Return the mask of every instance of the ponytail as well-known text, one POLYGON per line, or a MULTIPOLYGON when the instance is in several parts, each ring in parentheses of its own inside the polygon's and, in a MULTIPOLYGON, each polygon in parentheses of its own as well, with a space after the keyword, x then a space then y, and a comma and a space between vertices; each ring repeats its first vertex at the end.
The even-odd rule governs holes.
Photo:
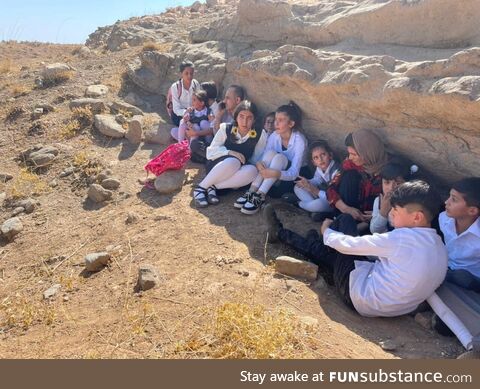
POLYGON ((294 130, 297 130, 302 128, 302 112, 300 108, 295 102, 291 101, 286 105, 283 105, 278 108, 276 112, 279 113, 284 113, 288 116, 291 121, 295 122, 294 130))

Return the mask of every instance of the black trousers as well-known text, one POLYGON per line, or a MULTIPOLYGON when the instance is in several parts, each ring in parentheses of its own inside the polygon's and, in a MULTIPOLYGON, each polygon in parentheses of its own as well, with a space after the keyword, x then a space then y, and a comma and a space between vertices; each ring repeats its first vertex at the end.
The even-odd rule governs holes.
POLYGON ((177 115, 172 111, 170 116, 173 124, 177 127, 180 125, 180 122, 181 120, 183 118, 177 115))
POLYGON ((191 158, 193 162, 200 163, 207 163, 206 152, 207 147, 211 144, 210 143, 206 141, 205 137, 197 137, 199 138, 192 139, 190 143, 191 154, 191 158))
MULTIPOLYGON (((293 181, 285 181, 279 180, 275 182, 275 183, 269 191, 268 195, 273 198, 280 198, 283 194, 288 193, 294 193, 294 187, 296 183, 293 181)), ((299 175, 309 179, 313 177, 311 170, 307 165, 301 168, 299 175)), ((289 168, 290 162, 287 168, 289 168)))
MULTIPOLYGON (((337 292, 346 305, 353 309, 354 307, 350 297, 349 282, 350 274, 355 268, 354 262, 358 260, 368 260, 366 257, 360 256, 342 254, 324 245, 323 240, 314 230, 309 231, 305 238, 293 231, 283 228, 281 228, 278 234, 280 241, 291 247, 309 259, 323 269, 332 273, 335 287, 337 292)), ((342 214, 334 220, 330 228, 348 235, 354 236, 358 235, 356 222, 350 215, 342 214)))
POLYGON ((348 170, 343 172, 339 186, 339 193, 340 197, 346 205, 359 209, 360 209, 361 205, 360 196, 360 189, 362 178, 359 172, 352 170, 348 170))

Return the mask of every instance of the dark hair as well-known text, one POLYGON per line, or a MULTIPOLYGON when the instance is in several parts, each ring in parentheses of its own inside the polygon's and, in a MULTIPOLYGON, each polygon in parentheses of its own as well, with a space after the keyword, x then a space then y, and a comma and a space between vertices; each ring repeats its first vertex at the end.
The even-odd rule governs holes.
POLYGON ((309 148, 310 152, 310 154, 317 148, 322 148, 328 153, 333 156, 334 154, 333 150, 330 146, 326 140, 315 140, 317 141, 313 141, 309 148))
POLYGON ((229 89, 233 89, 235 94, 238 98, 243 101, 244 100, 246 96, 245 95, 245 91, 243 87, 234 84, 234 85, 229 86, 228 90, 229 89))
POLYGON ((393 208, 397 206, 402 207, 415 204, 420 206, 424 214, 427 221, 431 222, 435 216, 437 216, 439 212, 441 204, 441 200, 439 194, 433 187, 433 186, 424 181, 417 180, 413 181, 407 182, 397 187, 392 193, 390 201, 393 208))
POLYGON ((354 134, 350 133, 346 136, 344 143, 346 147, 351 147, 355 149, 355 147, 353 139, 353 135, 354 134))
POLYGON ((197 90, 194 92, 194 96, 201 101, 208 107, 208 99, 207 92, 203 90, 197 90))
POLYGON ((201 88, 207 93, 208 99, 216 99, 218 94, 217 87, 214 81, 208 81, 210 82, 205 82, 201 84, 201 88))
POLYGON ((183 73, 184 70, 189 67, 194 69, 194 65, 193 63, 188 61, 185 61, 181 63, 179 69, 180 73, 183 73))
POLYGON ((461 194, 465 201, 468 206, 480 208, 480 177, 471 177, 460 180, 453 184, 452 188, 461 194))
POLYGON ((249 111, 253 114, 254 118, 254 123, 251 128, 254 128, 257 117, 258 111, 256 105, 252 102, 248 100, 242 100, 236 107, 233 114, 234 122, 238 126, 237 119, 238 116, 241 111, 249 111))
POLYGON ((291 120, 295 122, 295 126, 294 129, 301 129, 302 127, 302 117, 301 119, 302 112, 300 108, 295 102, 291 101, 286 105, 283 105, 279 107, 276 111, 276 113, 285 113, 289 118, 291 120))
POLYGON ((263 123, 265 123, 265 122, 268 117, 272 117, 275 118, 275 112, 271 112, 267 114, 264 117, 263 123))
POLYGON ((380 178, 387 180, 393 180, 398 177, 400 177, 407 181, 411 178, 411 170, 409 166, 405 164, 394 162, 388 162, 382 169, 380 173, 380 178))

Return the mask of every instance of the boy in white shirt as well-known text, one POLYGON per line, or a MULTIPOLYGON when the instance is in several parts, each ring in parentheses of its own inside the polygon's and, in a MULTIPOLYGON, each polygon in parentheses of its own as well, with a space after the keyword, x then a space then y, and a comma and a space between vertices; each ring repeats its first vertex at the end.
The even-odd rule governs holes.
POLYGON ((471 177, 461 180, 454 184, 450 192, 450 197, 445 201, 446 211, 440 214, 439 219, 439 225, 443 234, 448 253, 448 270, 446 280, 467 289, 480 291, 480 178, 471 177))
MULTIPOLYGON (((382 316, 387 317, 403 315, 413 311, 435 291, 444 279, 447 269, 447 253, 440 237, 430 225, 432 218, 437 215, 439 201, 438 196, 430 185, 422 181, 412 181, 401 185, 392 193, 390 219, 395 231, 367 236, 351 236, 334 230, 356 233, 355 220, 349 215, 342 215, 334 221, 326 219, 321 228, 324 245, 336 250, 319 258, 322 265, 333 271, 334 284, 343 301, 363 316, 372 317, 382 316), (373 263, 367 256, 379 257, 373 263)), ((272 215, 266 215, 270 233, 281 237, 283 228, 277 220, 275 231, 272 215)))

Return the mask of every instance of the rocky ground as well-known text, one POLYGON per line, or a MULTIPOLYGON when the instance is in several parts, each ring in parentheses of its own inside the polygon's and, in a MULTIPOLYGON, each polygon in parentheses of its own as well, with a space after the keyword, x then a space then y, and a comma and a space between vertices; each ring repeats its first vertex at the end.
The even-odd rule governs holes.
MULTIPOLYGON (((267 244, 261 216, 240 216, 232 206, 236 193, 223 197, 220 205, 197 211, 191 203, 191 188, 204 174, 203 167, 190 162, 180 175, 173 175, 161 186, 166 194, 142 187, 137 180, 145 177, 143 166, 169 143, 163 95, 140 89, 131 76, 131 63, 167 49, 149 42, 110 47, 106 41, 89 47, 9 42, 0 44, 0 224, 2 231, 0 251, 0 357, 8 358, 159 358, 242 357, 363 358, 455 358, 462 350, 456 339, 440 337, 429 328, 429 313, 392 319, 369 319, 360 317, 343 306, 323 277, 310 281, 278 274, 269 262, 280 255, 295 255, 281 245, 267 244)), ((157 22, 178 29, 199 16, 189 10, 177 9, 160 16, 128 21, 137 25, 157 22), (176 17, 176 24, 164 20, 176 17)), ((279 214, 286 224, 303 232, 318 226, 297 209, 279 203, 279 214)), ((218 5, 218 19, 232 11, 224 3, 218 5)))

